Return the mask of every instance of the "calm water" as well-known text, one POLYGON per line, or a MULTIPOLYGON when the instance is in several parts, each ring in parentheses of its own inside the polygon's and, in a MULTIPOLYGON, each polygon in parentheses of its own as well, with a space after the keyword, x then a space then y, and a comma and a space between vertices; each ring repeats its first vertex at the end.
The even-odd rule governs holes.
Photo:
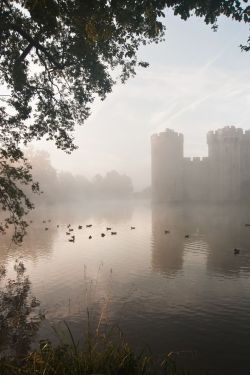
POLYGON ((80 339, 86 323, 86 308, 90 311, 91 322, 95 326, 102 313, 101 326, 116 324, 120 326, 131 343, 139 349, 148 344, 154 353, 163 354, 172 351, 181 351, 191 367, 205 370, 210 374, 250 374, 250 228, 245 227, 245 223, 250 223, 250 210, 246 207, 209 207, 203 206, 153 207, 143 202, 137 203, 103 204, 50 210, 38 209, 22 247, 12 247, 6 237, 1 242, 0 262, 7 267, 10 277, 15 259, 21 256, 32 284, 32 293, 40 300, 47 319, 42 325, 38 338, 53 336, 52 324, 57 326, 64 320, 68 321, 76 337, 80 339), (75 243, 70 243, 65 233, 69 222, 74 229, 75 243), (107 226, 118 232, 115 237, 105 230, 107 226), (234 255, 233 248, 241 248, 240 255, 234 255), (93 228, 86 228, 86 224, 93 224, 93 228), (42 220, 49 219, 49 223, 43 224, 42 220), (77 225, 84 225, 80 231, 77 225), (164 233, 165 228, 169 230, 169 234, 164 233), (107 235, 102 238, 102 231, 107 235), (191 351, 196 353, 193 358, 191 351))

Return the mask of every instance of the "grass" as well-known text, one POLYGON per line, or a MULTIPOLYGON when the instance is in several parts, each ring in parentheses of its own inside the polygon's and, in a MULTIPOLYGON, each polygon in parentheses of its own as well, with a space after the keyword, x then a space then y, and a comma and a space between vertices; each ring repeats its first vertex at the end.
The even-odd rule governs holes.
POLYGON ((175 363, 170 354, 161 362, 154 361, 150 352, 144 351, 137 353, 133 350, 118 329, 114 329, 108 334, 88 335, 83 347, 79 347, 75 342, 68 325, 65 323, 69 334, 71 338, 71 344, 61 344, 54 346, 48 341, 44 341, 40 343, 40 348, 30 353, 24 357, 11 356, 7 356, 0 359, 0 375, 14 375, 18 374, 25 375, 152 375, 150 374, 181 375, 188 374, 188 372, 178 371, 175 363))

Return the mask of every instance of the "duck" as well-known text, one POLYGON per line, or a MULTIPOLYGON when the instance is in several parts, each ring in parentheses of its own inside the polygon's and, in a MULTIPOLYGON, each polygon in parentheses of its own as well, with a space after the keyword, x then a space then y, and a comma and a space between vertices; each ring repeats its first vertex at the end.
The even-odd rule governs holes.
POLYGON ((92 239, 92 236, 91 235, 87 238, 92 239))
POLYGON ((185 238, 189 238, 190 237, 187 233, 185 236, 185 238))
POLYGON ((46 231, 50 228, 47 227, 45 227, 45 231, 46 231))
POLYGON ((57 225, 57 228, 59 228, 59 225, 57 225))
POLYGON ((71 228, 70 227, 69 232, 71 232, 75 229, 71 228))
POLYGON ((88 228, 92 227, 92 224, 87 224, 86 227, 88 228))
POLYGON ((111 232, 111 235, 117 235, 117 232, 111 232))
POLYGON ((171 232, 169 230, 165 230, 164 232, 165 234, 169 234, 171 232))
POLYGON ((246 227, 250 227, 250 224, 246 223, 245 226, 246 227))
POLYGON ((82 229, 82 225, 79 225, 78 228, 79 230, 82 229))
POLYGON ((103 233, 101 233, 101 237, 105 237, 105 234, 103 233))
POLYGON ((70 235, 70 232, 66 232, 66 235, 70 235))
POLYGON ((235 256, 236 255, 240 253, 240 249, 235 248, 234 251, 235 256))
POLYGON ((110 227, 106 227, 106 230, 109 231, 113 228, 110 227))
POLYGON ((75 242, 75 236, 73 236, 67 241, 71 242, 75 242))
POLYGON ((133 226, 131 226, 131 230, 134 230, 136 228, 133 226))

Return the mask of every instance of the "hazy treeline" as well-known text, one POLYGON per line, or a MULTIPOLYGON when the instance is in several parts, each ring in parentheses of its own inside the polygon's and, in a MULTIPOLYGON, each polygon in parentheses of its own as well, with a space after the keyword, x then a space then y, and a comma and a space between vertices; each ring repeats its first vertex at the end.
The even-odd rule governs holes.
MULTIPOLYGON (((32 195, 32 202, 43 204, 53 204, 78 201, 80 200, 119 199, 123 199, 130 198, 133 193, 133 187, 131 178, 114 170, 108 172, 103 176, 99 174, 97 175, 91 180, 82 175, 74 175, 69 172, 58 172, 51 164, 49 154, 43 151, 38 151, 28 150, 27 156, 32 166, 32 173, 35 181, 39 181, 40 189, 43 193, 39 195, 32 195)), ((30 196, 29 192, 26 193, 30 196)))

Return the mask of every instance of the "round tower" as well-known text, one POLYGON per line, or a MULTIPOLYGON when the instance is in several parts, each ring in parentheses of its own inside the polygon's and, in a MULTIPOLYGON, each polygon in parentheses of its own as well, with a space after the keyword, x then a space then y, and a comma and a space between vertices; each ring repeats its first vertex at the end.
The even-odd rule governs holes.
POLYGON ((151 166, 152 188, 152 198, 154 202, 175 202, 182 201, 183 197, 183 135, 167 128, 166 131, 161 133, 152 135, 151 140, 151 166))
POLYGON ((210 199, 213 201, 226 202, 239 201, 241 194, 241 143, 243 135, 243 130, 233 126, 229 126, 218 130, 208 132, 207 137, 209 162, 210 176, 210 199))

